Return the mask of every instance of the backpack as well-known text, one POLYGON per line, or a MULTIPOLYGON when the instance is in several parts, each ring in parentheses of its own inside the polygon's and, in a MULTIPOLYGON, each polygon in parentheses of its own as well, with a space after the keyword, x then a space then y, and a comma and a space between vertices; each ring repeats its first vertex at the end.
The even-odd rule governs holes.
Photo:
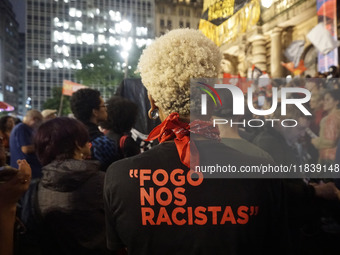
POLYGON ((126 139, 130 136, 128 135, 124 135, 120 138, 119 143, 119 149, 121 153, 124 157, 125 154, 124 151, 126 139))
POLYGON ((134 140, 131 136, 132 135, 126 134, 128 135, 123 135, 119 140, 119 147, 118 149, 121 156, 121 158, 131 157, 140 153, 140 148, 139 146, 134 140))

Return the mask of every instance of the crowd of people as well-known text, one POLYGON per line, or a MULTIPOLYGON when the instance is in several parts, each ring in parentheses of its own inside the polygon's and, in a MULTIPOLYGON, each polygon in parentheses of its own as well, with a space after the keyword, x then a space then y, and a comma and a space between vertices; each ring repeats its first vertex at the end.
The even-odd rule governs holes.
MULTIPOLYGON (((49 254, 86 254, 90 255, 115 254, 338 254, 337 241, 340 237, 340 188, 336 170, 332 179, 328 176, 263 178, 237 178, 226 175, 213 175, 195 171, 195 166, 232 166, 238 169, 245 166, 282 165, 317 165, 339 169, 340 159, 340 138, 340 91, 337 86, 336 69, 332 68, 329 79, 319 78, 270 79, 263 86, 259 80, 254 81, 253 103, 258 110, 272 109, 274 88, 281 92, 286 87, 306 88, 312 95, 304 107, 313 114, 305 115, 301 109, 291 104, 285 105, 286 114, 282 115, 279 97, 276 110, 264 116, 256 116, 248 112, 238 116, 233 113, 234 100, 229 90, 217 90, 221 104, 202 117, 200 104, 192 95, 190 79, 195 78, 215 78, 219 76, 221 57, 218 47, 198 30, 188 29, 176 29, 157 39, 143 51, 138 67, 143 83, 147 90, 150 103, 149 117, 162 122, 150 132, 147 141, 158 140, 159 144, 146 151, 142 150, 130 134, 140 111, 135 103, 116 95, 105 102, 97 90, 86 88, 75 91, 71 97, 71 110, 75 117, 57 117, 55 110, 47 109, 43 111, 29 110, 21 122, 15 125, 13 117, 5 116, 0 119, 0 219, 0 255, 49 254), (250 119, 261 120, 266 124, 259 128, 242 125, 250 119), (236 125, 214 124, 213 118, 232 120, 236 125), (279 125, 287 119, 296 120, 296 126, 279 125)), ((288 97, 297 99, 306 95, 291 92, 288 97)))

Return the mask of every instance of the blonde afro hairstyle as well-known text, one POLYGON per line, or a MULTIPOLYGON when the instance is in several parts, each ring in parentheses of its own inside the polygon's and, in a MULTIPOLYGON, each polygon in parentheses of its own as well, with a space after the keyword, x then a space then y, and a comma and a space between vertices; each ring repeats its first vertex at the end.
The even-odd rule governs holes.
POLYGON ((190 115, 190 78, 217 78, 220 66, 221 56, 219 49, 215 44, 198 30, 190 29, 186 29, 179 29, 173 30, 157 39, 148 47, 144 51, 139 60, 138 69, 141 75, 142 82, 154 100, 156 105, 160 107, 167 115, 173 112, 177 112, 181 115, 190 115))

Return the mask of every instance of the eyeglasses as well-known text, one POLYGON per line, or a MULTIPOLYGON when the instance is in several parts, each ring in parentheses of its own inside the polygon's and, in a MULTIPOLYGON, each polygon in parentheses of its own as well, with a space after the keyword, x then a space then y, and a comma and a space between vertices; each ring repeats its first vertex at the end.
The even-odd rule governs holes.
POLYGON ((101 107, 105 107, 106 109, 107 105, 105 104, 103 105, 98 106, 101 107))

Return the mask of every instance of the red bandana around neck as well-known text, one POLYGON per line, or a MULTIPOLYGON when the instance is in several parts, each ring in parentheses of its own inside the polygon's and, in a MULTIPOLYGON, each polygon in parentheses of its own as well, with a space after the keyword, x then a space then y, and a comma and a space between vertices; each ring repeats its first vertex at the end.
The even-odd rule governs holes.
POLYGON ((216 140, 220 140, 218 128, 213 126, 211 121, 194 120, 190 124, 183 122, 179 120, 179 114, 175 112, 169 115, 163 122, 152 130, 149 135, 146 141, 150 141, 154 140, 158 138, 160 143, 174 139, 176 146, 181 162, 185 165, 190 168, 190 152, 192 157, 192 162, 195 166, 199 165, 199 156, 197 148, 193 140, 190 142, 190 133, 201 135, 207 138, 216 140))

